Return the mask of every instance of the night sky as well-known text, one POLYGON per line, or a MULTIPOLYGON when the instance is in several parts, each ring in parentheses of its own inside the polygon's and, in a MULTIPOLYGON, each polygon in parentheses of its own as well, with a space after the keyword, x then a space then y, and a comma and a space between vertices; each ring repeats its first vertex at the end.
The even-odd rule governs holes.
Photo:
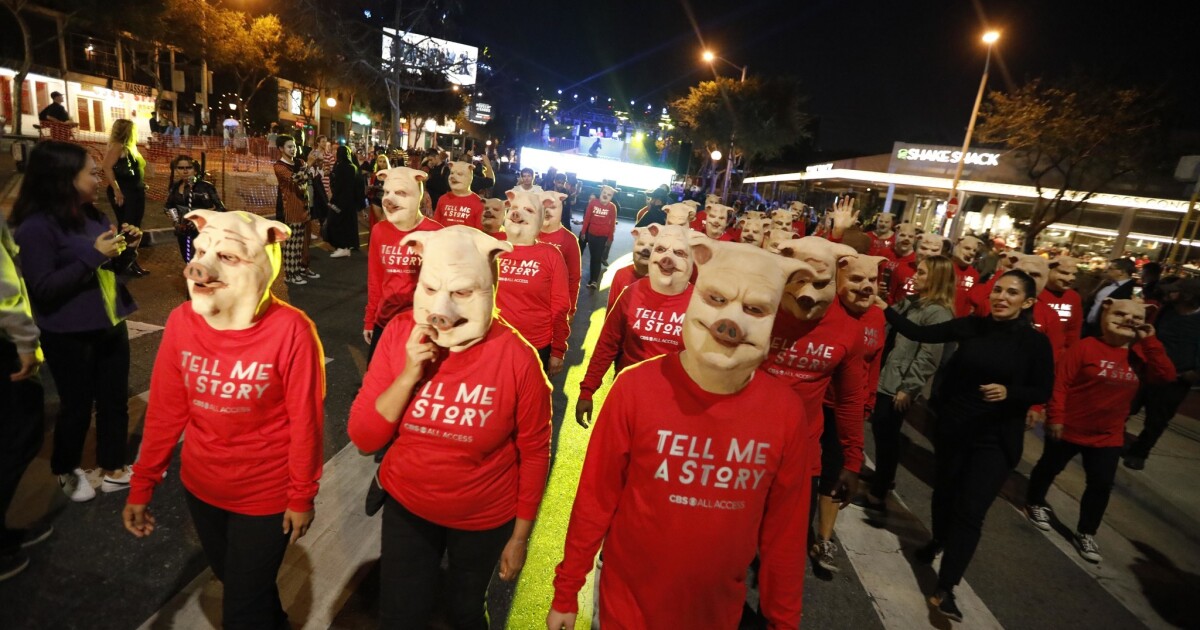
MULTIPOLYGON (((1200 2, 1139 3, 1102 0, 842 0, 642 1, 581 2, 553 1, 467 3, 472 7, 458 22, 462 42, 488 46, 500 64, 546 90, 559 88, 641 102, 651 98, 658 108, 713 72, 698 58, 703 44, 756 75, 794 74, 809 93, 809 111, 819 120, 814 149, 832 154, 886 153, 894 140, 955 144, 961 141, 984 62, 986 47, 978 38, 989 27, 1003 30, 989 87, 1000 88, 1039 76, 1055 77, 1077 69, 1105 77, 1121 86, 1134 85, 1161 91, 1168 104, 1168 124, 1175 129, 1200 130, 1200 40, 1186 28, 1200 9, 1200 2)), ((735 77, 738 70, 718 63, 720 73, 735 77)))

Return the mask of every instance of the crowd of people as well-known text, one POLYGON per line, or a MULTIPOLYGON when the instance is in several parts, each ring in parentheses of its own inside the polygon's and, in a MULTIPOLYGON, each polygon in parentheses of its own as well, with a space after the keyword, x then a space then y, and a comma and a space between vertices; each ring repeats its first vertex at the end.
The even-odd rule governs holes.
MULTIPOLYGON (((140 539, 156 529, 150 503, 184 431, 181 479, 200 544, 223 589, 224 628, 287 628, 276 583, 286 548, 309 531, 323 468, 324 356, 314 323, 269 289, 279 272, 295 287, 321 278, 309 268, 314 224, 341 259, 358 249, 359 218, 370 226, 363 339, 370 347, 368 370, 349 412, 349 439, 380 463, 367 488, 367 513, 382 511, 380 622, 384 628, 426 628, 443 587, 449 624, 457 628, 486 627, 486 593, 493 574, 513 581, 523 566, 550 467, 553 403, 581 290, 599 291, 619 221, 614 186, 602 185, 583 203, 584 188, 570 176, 496 164, 496 151, 355 154, 319 136, 310 148, 277 134, 275 219, 226 209, 192 157, 175 157, 165 209, 175 223, 190 298, 171 312, 155 362, 141 450, 131 468, 127 445, 129 350, 125 319, 138 308, 124 285, 136 265, 145 205, 143 168, 132 128, 117 124, 102 165, 76 145, 47 140, 32 151, 14 212, 0 228, 0 358, 11 376, 0 383, 0 408, 5 409, 0 508, 4 512, 41 439, 42 391, 33 376, 44 359, 63 402, 55 427, 52 469, 70 500, 89 501, 96 491, 79 462, 95 408, 100 491, 129 491, 122 525, 140 539), (95 207, 103 174, 116 223, 95 207), (447 556, 449 581, 437 578, 447 556)), ((932 420, 935 462, 930 539, 914 555, 923 564, 943 556, 929 604, 947 619, 963 620, 954 593, 973 557, 990 506, 1021 458, 1025 430, 1041 426, 1046 441, 1029 483, 1025 507, 1032 525, 1048 531, 1054 518, 1046 490, 1071 459, 1081 454, 1088 479, 1073 542, 1085 561, 1102 560, 1096 538, 1120 463, 1139 470, 1200 373, 1200 279, 1172 277, 1135 285, 1131 260, 1112 259, 1106 281, 1083 297, 1074 288, 1080 260, 1067 256, 1021 255, 972 234, 951 240, 882 212, 865 226, 849 198, 820 214, 798 201, 767 211, 728 207, 712 196, 680 200, 665 186, 650 192, 635 221, 633 262, 611 273, 606 316, 574 404, 574 418, 591 436, 546 619, 549 630, 575 627, 579 590, 595 567, 598 623, 624 627, 733 627, 747 614, 778 628, 799 627, 807 554, 814 571, 840 571, 834 528, 840 510, 853 502, 877 519, 888 519, 909 414, 921 408, 932 420), (874 433, 874 471, 860 492, 866 424, 874 433), (1126 417, 1145 408, 1145 430, 1125 451, 1126 417), (597 396, 610 369, 618 375, 605 398, 597 396), (760 591, 756 611, 745 604, 750 583, 760 591)), ((0 580, 17 575, 30 561, 21 550, 51 535, 47 526, 2 530, 0 580)))

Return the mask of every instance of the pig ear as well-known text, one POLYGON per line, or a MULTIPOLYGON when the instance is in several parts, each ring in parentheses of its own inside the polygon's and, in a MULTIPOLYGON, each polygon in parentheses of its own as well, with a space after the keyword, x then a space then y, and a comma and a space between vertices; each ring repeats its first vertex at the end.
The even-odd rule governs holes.
POLYGON ((1115 301, 1111 298, 1105 298, 1102 303, 1102 310, 1109 309, 1115 301))
POLYGON ((542 199, 542 206, 547 209, 552 208, 556 205, 555 201, 550 198, 542 199))
POLYGON ((257 234, 263 239, 266 244, 272 244, 279 243, 288 239, 292 233, 290 228, 285 224, 281 222, 272 220, 262 220, 257 222, 256 229, 257 234))
POLYGON ((839 269, 844 269, 850 265, 854 257, 850 256, 841 256, 837 261, 837 265, 839 269))
POLYGON ((426 241, 431 235, 436 234, 436 231, 425 231, 421 232, 414 232, 409 234, 402 239, 401 246, 409 246, 419 256, 423 255, 426 241))
POLYGON ((512 252, 514 248, 512 244, 506 241, 502 241, 476 230, 472 235, 476 247, 480 253, 486 256, 490 264, 494 261, 496 257, 502 253, 512 252))
POLYGON ((808 279, 816 276, 816 270, 808 263, 790 257, 790 255, 785 254, 776 258, 776 263, 784 273, 786 278, 785 284, 791 284, 800 279, 808 279))
POLYGON ((388 174, 391 169, 385 169, 374 172, 374 176, 378 181, 382 182, 387 180, 389 176, 388 174))
POLYGON ((554 192, 552 190, 551 194, 557 197, 560 203, 566 200, 568 196, 566 193, 554 192))
POLYGON ((506 204, 510 204, 513 200, 514 201, 517 195, 513 190, 510 190, 505 193, 506 197, 506 204))
POLYGON ((657 224, 650 224, 647 228, 652 237, 658 237, 660 230, 660 226, 657 224))
POLYGON ((415 171, 412 175, 413 179, 420 183, 426 182, 428 178, 428 174, 423 171, 415 169, 409 169, 415 171))
POLYGON ((689 221, 693 221, 697 218, 697 212, 694 208, 690 208, 692 209, 689 209, 689 221))
POLYGON ((217 213, 211 210, 193 210, 184 216, 184 218, 193 222, 196 226, 197 230, 202 230, 208 221, 217 213))
POLYGON ((636 240, 640 233, 640 228, 633 228, 630 232, 636 242, 636 240))
POLYGON ((690 246, 692 258, 697 265, 705 265, 715 256, 711 245, 707 243, 694 243, 690 246))

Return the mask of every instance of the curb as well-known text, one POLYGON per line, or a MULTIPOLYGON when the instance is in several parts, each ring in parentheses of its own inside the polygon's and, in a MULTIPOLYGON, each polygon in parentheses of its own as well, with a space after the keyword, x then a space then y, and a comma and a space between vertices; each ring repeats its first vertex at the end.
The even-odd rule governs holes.
POLYGON ((174 228, 156 228, 143 231, 143 241, 140 247, 151 247, 162 244, 175 244, 174 232, 174 228))

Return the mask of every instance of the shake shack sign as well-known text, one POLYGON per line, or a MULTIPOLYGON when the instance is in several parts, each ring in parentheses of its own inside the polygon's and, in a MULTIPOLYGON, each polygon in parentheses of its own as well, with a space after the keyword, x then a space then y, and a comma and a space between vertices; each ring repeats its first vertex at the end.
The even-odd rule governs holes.
POLYGON ((957 164, 961 161, 966 165, 985 166, 999 166, 1000 153, 995 153, 968 151, 965 155, 962 151, 935 147, 925 147, 910 146, 897 149, 895 157, 900 160, 930 163, 957 164))

